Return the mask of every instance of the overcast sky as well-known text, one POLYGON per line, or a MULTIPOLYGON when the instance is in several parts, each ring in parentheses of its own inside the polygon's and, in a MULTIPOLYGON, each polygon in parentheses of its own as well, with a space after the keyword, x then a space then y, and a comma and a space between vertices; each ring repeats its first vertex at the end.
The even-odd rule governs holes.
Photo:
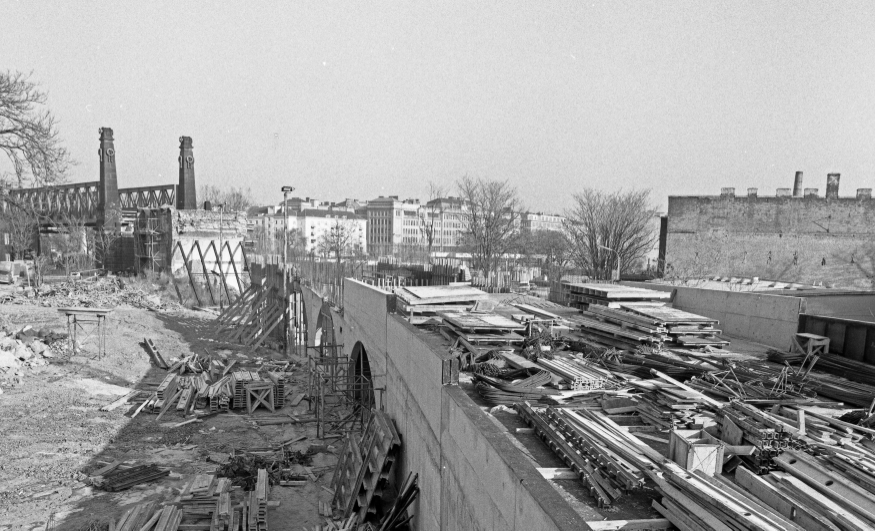
POLYGON ((513 181, 531 209, 560 212, 571 205, 571 193, 584 187, 652 189, 656 205, 665 206, 667 195, 718 194, 721 186, 759 187, 761 196, 792 185, 794 171, 805 171, 805 185, 824 192, 827 172, 842 172, 842 195, 852 195, 857 187, 875 187, 875 21, 872 2, 671 2, 394 2, 60 2, 0 1, 0 68, 29 71, 47 90, 64 139, 79 164, 71 178, 74 182, 98 179, 98 127, 114 128, 120 187, 177 182, 178 136, 193 136, 197 184, 249 185, 260 202, 280 201, 280 186, 291 183, 301 195, 331 200, 392 195, 426 198, 429 179, 450 185, 463 174, 513 181))

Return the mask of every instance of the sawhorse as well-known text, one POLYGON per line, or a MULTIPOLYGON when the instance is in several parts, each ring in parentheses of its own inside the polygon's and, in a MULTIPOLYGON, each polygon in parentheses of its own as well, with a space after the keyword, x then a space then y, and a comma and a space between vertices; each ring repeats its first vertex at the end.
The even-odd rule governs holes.
POLYGON ((106 339, 106 316, 113 310, 101 308, 59 308, 58 311, 66 316, 70 349, 74 356, 77 352, 77 344, 81 345, 93 336, 95 336, 97 341, 98 352, 97 356, 99 360, 105 355, 106 339), (79 343, 80 332, 86 334, 79 343))

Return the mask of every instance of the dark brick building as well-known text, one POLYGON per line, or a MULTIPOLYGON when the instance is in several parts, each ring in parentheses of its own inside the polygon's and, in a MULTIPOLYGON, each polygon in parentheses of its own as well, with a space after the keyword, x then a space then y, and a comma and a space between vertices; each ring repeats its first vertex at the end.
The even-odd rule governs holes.
POLYGON ((738 196, 732 188, 723 189, 720 196, 669 196, 667 220, 663 225, 661 244, 666 263, 665 277, 681 279, 717 275, 794 281, 840 287, 872 288, 875 271, 875 201, 871 196, 871 189, 858 189, 855 197, 838 197, 839 174, 828 175, 826 196, 819 195, 816 188, 801 189, 801 171, 797 176, 795 190, 781 189, 772 197, 759 196, 756 189, 749 189, 747 195, 738 196))

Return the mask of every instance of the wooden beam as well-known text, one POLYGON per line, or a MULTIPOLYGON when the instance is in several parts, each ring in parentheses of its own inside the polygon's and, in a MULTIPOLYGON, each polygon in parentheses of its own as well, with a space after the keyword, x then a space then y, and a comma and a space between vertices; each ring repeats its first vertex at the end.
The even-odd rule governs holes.
POLYGON ((656 519, 622 520, 586 521, 590 529, 597 531, 634 530, 665 530, 672 529, 673 525, 671 521, 665 518, 660 518, 656 519))

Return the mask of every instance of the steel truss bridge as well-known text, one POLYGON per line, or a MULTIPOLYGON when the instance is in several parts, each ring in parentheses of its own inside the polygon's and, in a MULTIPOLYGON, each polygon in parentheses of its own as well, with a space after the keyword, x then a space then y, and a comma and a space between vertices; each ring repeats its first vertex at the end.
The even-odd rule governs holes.
MULTIPOLYGON (((101 218, 99 193, 100 181, 89 182, 48 186, 37 188, 15 189, 9 191, 8 198, 12 203, 33 212, 39 217, 41 226, 53 226, 70 224, 71 219, 86 225, 94 225, 101 218)), ((176 205, 176 184, 119 189, 119 206, 125 219, 134 219, 139 208, 154 208, 176 205)), ((5 211, 9 206, 8 201, 0 201, 0 211, 5 211)))

